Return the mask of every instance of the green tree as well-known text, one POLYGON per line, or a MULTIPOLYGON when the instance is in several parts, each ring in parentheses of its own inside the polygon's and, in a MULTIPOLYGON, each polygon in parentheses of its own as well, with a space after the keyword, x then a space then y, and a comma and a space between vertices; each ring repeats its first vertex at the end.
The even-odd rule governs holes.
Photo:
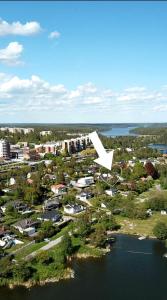
POLYGON ((153 232, 156 237, 161 240, 163 240, 167 239, 167 225, 163 222, 158 222, 153 229, 153 232))
POLYGON ((106 239, 106 232, 105 227, 104 225, 100 223, 101 224, 96 224, 95 229, 95 230, 92 234, 91 232, 90 238, 91 244, 92 244, 96 247, 100 247, 104 246, 106 239))
POLYGON ((31 267, 33 266, 29 266, 27 263, 23 262, 18 264, 13 267, 13 276, 15 280, 20 280, 18 281, 24 282, 30 279, 32 276, 35 270, 31 267))
POLYGON ((65 256, 68 256, 72 254, 73 252, 73 248, 71 238, 68 234, 65 234, 63 237, 62 243, 61 244, 62 250, 65 256))
POLYGON ((141 164, 143 163, 137 162, 134 167, 133 170, 132 175, 131 173, 131 178, 134 179, 138 179, 146 175, 146 172, 144 166, 141 164))

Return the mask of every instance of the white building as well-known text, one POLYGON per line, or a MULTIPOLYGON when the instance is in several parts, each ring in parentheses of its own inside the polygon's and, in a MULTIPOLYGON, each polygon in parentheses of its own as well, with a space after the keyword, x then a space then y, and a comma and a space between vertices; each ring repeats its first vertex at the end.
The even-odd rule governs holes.
POLYGON ((78 180, 75 185, 77 187, 81 188, 89 186, 94 183, 94 177, 92 176, 88 177, 84 177, 79 179, 78 180))
POLYGON ((24 134, 28 134, 32 132, 34 132, 34 128, 23 128, 15 127, 17 128, 13 127, 14 128, 10 127, 1 127, 0 130, 3 131, 10 131, 8 132, 13 134, 19 132, 19 133, 23 132, 24 134))
POLYGON ((42 136, 51 135, 52 133, 52 131, 41 131, 40 134, 42 136))
POLYGON ((16 182, 15 178, 11 177, 9 181, 9 185, 11 186, 16 184, 16 182))
POLYGON ((116 190, 114 189, 108 189, 110 190, 105 190, 105 192, 107 195, 112 197, 113 196, 116 194, 116 190))
POLYGON ((72 205, 68 204, 69 205, 64 206, 64 212, 68 214, 75 214, 80 212, 84 210, 84 207, 82 205, 78 205, 76 204, 72 205))

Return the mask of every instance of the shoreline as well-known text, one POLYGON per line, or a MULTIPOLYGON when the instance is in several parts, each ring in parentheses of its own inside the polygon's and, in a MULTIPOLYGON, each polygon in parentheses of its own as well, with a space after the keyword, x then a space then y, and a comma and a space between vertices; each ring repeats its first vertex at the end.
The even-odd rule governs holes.
POLYGON ((75 273, 74 270, 68 267, 68 268, 65 269, 65 274, 62 276, 58 277, 54 277, 43 280, 37 281, 33 280, 29 280, 26 282, 15 282, 6 284, 6 287, 10 289, 13 289, 17 287, 26 287, 24 288, 29 289, 35 286, 43 286, 47 284, 52 283, 58 282, 62 280, 64 280, 71 279, 75 277, 75 273))
MULTIPOLYGON (((71 267, 67 267, 64 271, 64 273, 62 276, 54 277, 43 280, 37 281, 33 280, 29 280, 25 282, 20 282, 18 281, 14 282, 10 282, 0 286, 0 288, 3 287, 9 288, 10 290, 14 289, 18 287, 23 287, 27 289, 31 289, 32 287, 39 286, 44 286, 48 284, 53 283, 60 282, 61 280, 74 279, 75 277, 75 271, 71 267)), ((77 253, 68 258, 68 261, 71 262, 76 259, 80 260, 84 260, 89 258, 98 259, 112 251, 112 247, 108 248, 98 248, 99 252, 99 254, 87 253, 77 253)), ((140 237, 141 235, 142 234, 133 234, 126 232, 113 231, 112 234, 115 235, 125 235, 134 238, 140 237)), ((143 236, 147 237, 145 239, 153 240, 157 239, 157 238, 153 236, 143 235, 143 236)))
MULTIPOLYGON (((44 286, 50 283, 54 283, 58 282, 62 280, 73 279, 75 278, 75 272, 71 267, 67 267, 64 271, 64 275, 62 276, 49 278, 44 280, 37 281, 33 280, 29 280, 25 282, 20 282, 18 281, 14 282, 10 282, 0 286, 0 288, 3 287, 9 288, 10 290, 14 289, 18 287, 23 287, 27 289, 31 289, 32 287, 39 286, 44 286)), ((112 249, 100 248, 99 247, 100 255, 96 255, 91 253, 77 253, 68 258, 69 263, 70 262, 75 259, 82 259, 95 258, 99 258, 108 253, 112 251, 110 250, 112 249)))

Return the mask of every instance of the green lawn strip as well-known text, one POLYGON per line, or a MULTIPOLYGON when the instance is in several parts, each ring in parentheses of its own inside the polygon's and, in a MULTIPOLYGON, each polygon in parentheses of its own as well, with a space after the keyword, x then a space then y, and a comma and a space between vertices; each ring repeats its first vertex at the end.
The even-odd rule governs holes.
POLYGON ((42 247, 48 243, 44 241, 43 242, 37 243, 31 245, 26 247, 23 249, 19 251, 15 254, 15 258, 19 260, 20 259, 21 259, 35 251, 40 249, 42 247))
MULTIPOLYGON (((15 256, 16 259, 21 259, 26 256, 37 250, 38 250, 42 247, 48 243, 49 242, 41 241, 43 242, 33 244, 24 248, 16 253, 15 256)), ((69 226, 65 227, 59 232, 55 235, 50 238, 49 240, 53 241, 54 240, 58 238, 64 234, 69 231, 69 226)), ((13 248, 10 249, 14 250, 13 248)))

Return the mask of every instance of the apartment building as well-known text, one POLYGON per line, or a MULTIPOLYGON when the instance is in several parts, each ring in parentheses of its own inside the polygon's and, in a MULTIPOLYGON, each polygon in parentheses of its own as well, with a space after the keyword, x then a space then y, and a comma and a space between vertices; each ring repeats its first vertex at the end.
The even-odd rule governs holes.
POLYGON ((70 154, 86 149, 91 143, 91 142, 88 135, 80 137, 74 139, 64 140, 62 143, 62 149, 63 151, 67 151, 70 154))
POLYGON ((0 158, 4 159, 5 160, 11 159, 10 158, 10 143, 5 139, 1 139, 0 142, 0 158))
POLYGON ((19 133, 23 132, 24 134, 28 134, 32 132, 34 132, 34 128, 26 128, 12 127, 1 127, 0 130, 3 131, 8 131, 8 132, 13 134, 15 133, 19 133))

